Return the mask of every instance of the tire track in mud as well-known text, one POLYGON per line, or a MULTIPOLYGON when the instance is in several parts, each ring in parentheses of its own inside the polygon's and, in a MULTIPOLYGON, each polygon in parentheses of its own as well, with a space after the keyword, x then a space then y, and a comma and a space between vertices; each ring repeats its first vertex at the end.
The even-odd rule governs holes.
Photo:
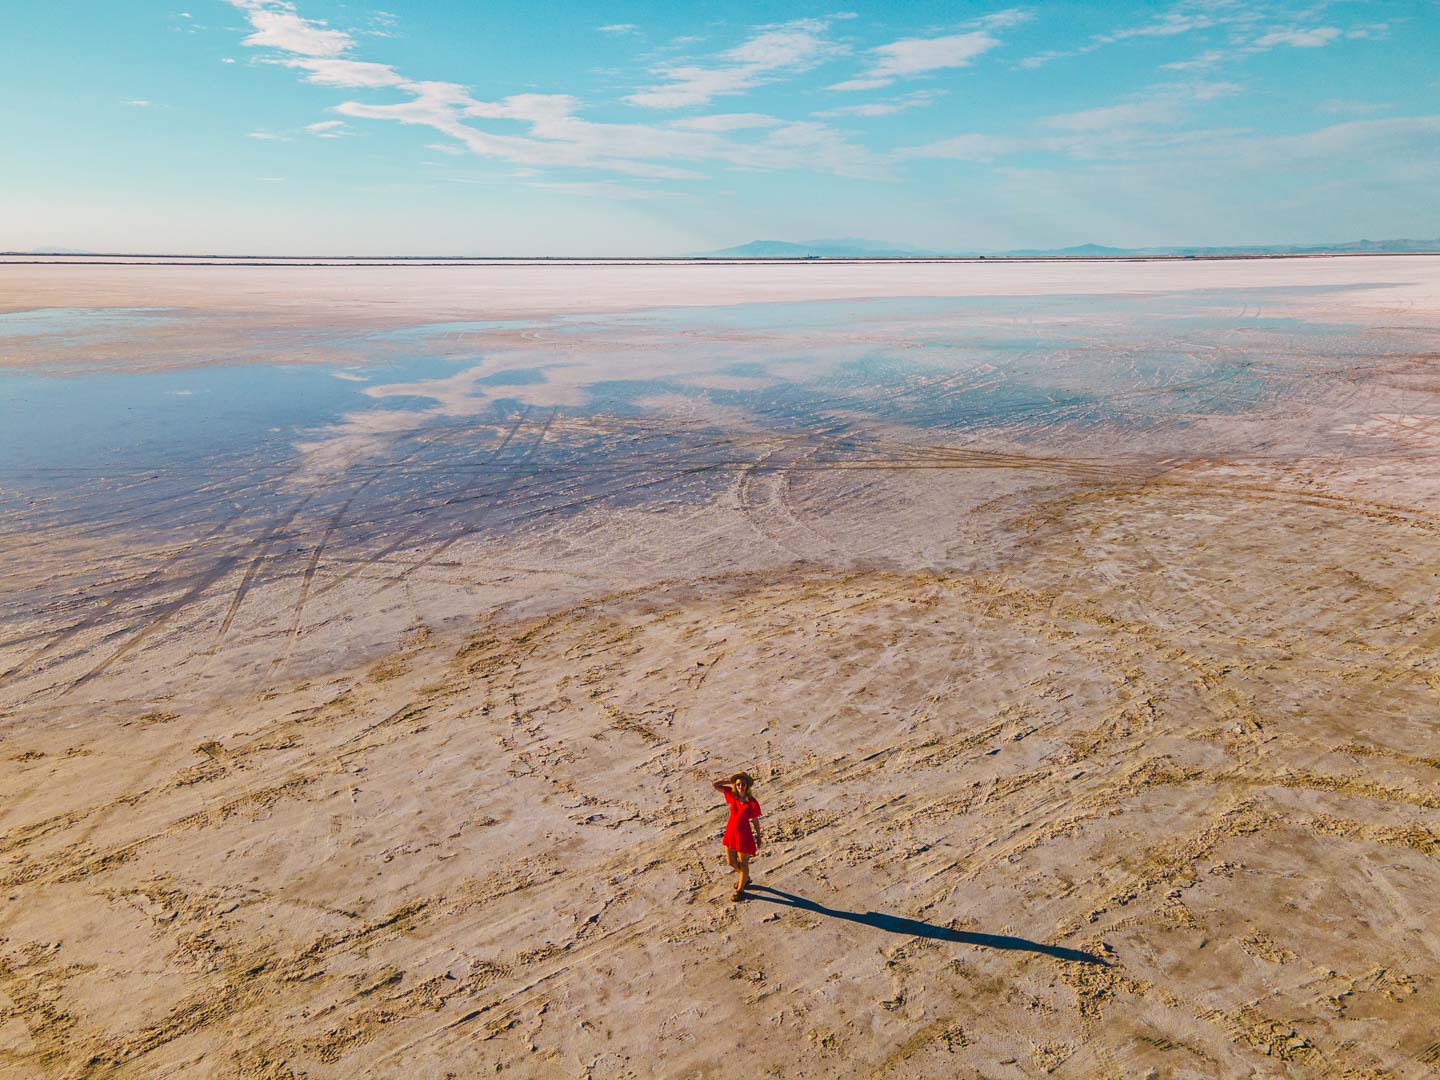
POLYGON ((100 676, 137 649, 147 640, 162 629, 176 615, 202 596, 213 585, 227 576, 241 561, 242 555, 232 554, 221 558, 208 570, 197 576, 182 595, 174 600, 162 603, 148 613, 145 623, 131 625, 128 630, 138 630, 124 645, 87 672, 74 680, 58 693, 57 697, 63 697, 100 676))
MULTIPOLYGON (((1278 503, 1357 515, 1392 524, 1399 524, 1432 532, 1440 532, 1440 515, 1404 505, 1369 501, 1350 496, 1265 484, 1205 477, 1192 477, 1171 473, 1146 482, 1142 486, 1160 488, 1171 487, 1183 490, 1192 498, 1211 497, 1239 502, 1278 503)), ((1125 494, 1124 489, 1118 489, 1116 494, 1125 494)))
POLYGON ((28 655, 0 674, 0 683, 45 657, 75 637, 102 624, 107 615, 125 601, 138 598, 146 586, 160 579, 189 554, 225 532, 231 525, 246 513, 242 508, 212 528, 205 536, 180 548, 166 559, 163 565, 147 573, 137 582, 128 588, 118 591, 106 600, 99 609, 68 627, 55 631, 44 646, 28 655))
POLYGON ((752 466, 741 470, 734 489, 737 502, 742 513, 754 530, 784 552, 801 561, 810 561, 814 557, 801 551, 795 543, 778 535, 771 513, 783 513, 789 532, 807 534, 820 542, 826 555, 836 555, 836 548, 818 530, 803 522, 784 498, 784 490, 789 487, 790 470, 802 466, 826 450, 824 443, 816 441, 809 446, 798 450, 794 442, 783 445, 757 459, 752 466), (768 496, 761 501, 754 496, 758 475, 767 474, 770 479, 768 496), (793 461, 774 465, 775 458, 793 453, 793 461))
MULTIPOLYGON (((457 532, 431 549, 428 553, 385 581, 372 595, 377 595, 401 584, 410 576, 432 563, 466 536, 483 528, 483 516, 481 522, 464 523, 457 532)), ((530 460, 544 441, 560 409, 556 407, 551 412, 534 440, 516 460, 516 464, 522 464, 530 460)), ((486 497, 495 499, 497 506, 521 481, 522 477, 515 476, 486 497)), ((490 459, 491 464, 496 462, 510 440, 508 438, 490 459)))
MULTIPOLYGON (((209 588, 229 574, 242 561, 243 555, 236 553, 222 558, 207 571, 199 575, 179 598, 162 604, 146 614, 145 622, 131 625, 130 630, 138 629, 125 644, 97 665, 66 686, 57 696, 63 697, 97 678, 137 649, 147 640, 162 629, 179 613, 201 598, 209 588)), ((251 561, 228 611, 219 635, 204 656, 211 657, 223 640, 273 543, 314 496, 306 496, 270 526, 262 543, 262 550, 251 561)))
MULTIPOLYGON (((119 530, 153 522, 162 507, 169 516, 198 507, 211 507, 218 501, 231 501, 241 494, 271 488, 291 473, 288 467, 268 466, 243 474, 237 474, 203 484, 196 488, 159 498, 136 498, 134 509, 143 509, 143 515, 134 518, 114 517, 115 510, 108 507, 89 519, 67 516, 51 529, 62 529, 67 536, 84 538, 108 536, 119 530), (190 499, 178 507, 169 505, 178 499, 190 499), (254 473, 258 471, 263 474, 257 478, 254 473), (273 469, 278 475, 268 475, 273 469)), ((41 536, 11 550, 15 552, 27 551, 53 543, 51 536, 41 536)), ((123 511, 127 512, 132 508, 124 506, 123 511)))
MULTIPOLYGON (((410 509, 402 512, 403 516, 422 515, 420 520, 408 528, 404 529, 378 551, 365 557, 365 561, 321 586, 313 595, 318 598, 340 587, 359 575, 368 567, 379 565, 384 558, 401 550, 415 537, 431 526, 426 512, 447 505, 448 501, 426 507, 410 509)), ((499 457, 525 424, 528 414, 528 408, 519 414, 495 448, 491 450, 486 460, 493 461, 499 457)))
POLYGON ((285 632, 281 649, 271 661, 269 673, 272 678, 289 658, 301 634, 304 612, 319 564, 330 540, 354 502, 374 480, 373 476, 363 481, 345 500, 328 522, 324 532, 316 543, 306 564, 290 622, 285 632))
MULTIPOLYGON (((916 457, 931 457, 941 467, 999 467, 1052 469, 1061 473, 1087 477, 1097 474, 1093 466, 1061 459, 1037 459, 1027 455, 997 454, 950 448, 919 448, 902 444, 882 444, 853 433, 836 439, 832 434, 849 426, 830 423, 819 432, 800 432, 795 438, 810 438, 816 445, 784 466, 788 470, 884 469, 918 467, 916 457), (885 459, 838 460, 817 463, 812 460, 828 450, 842 451, 869 445, 888 453, 885 459)), ((431 526, 428 518, 407 530, 369 558, 370 565, 380 565, 386 556, 404 547, 411 538, 431 526)), ((523 470, 519 471, 476 499, 496 499, 522 488, 523 470)), ((664 438, 665 425, 656 423, 630 423, 617 426, 647 433, 650 438, 664 438), (661 434, 653 434, 658 427, 661 434)), ((520 416, 491 454, 492 459, 498 457, 511 443, 525 423, 525 417, 520 416)), ((522 465, 532 458, 558 414, 558 410, 551 413, 541 436, 515 464, 522 465)), ((359 564, 341 576, 338 581, 329 583, 317 590, 310 588, 307 599, 325 592, 362 571, 364 564, 359 564)), ((718 467, 742 469, 757 474, 767 471, 765 462, 725 462, 718 467)), ((558 504, 549 512, 584 505, 584 502, 571 501, 558 504)), ((671 455, 645 455, 640 460, 647 463, 664 460, 671 455)), ((684 448, 679 455, 681 460, 696 450, 704 450, 704 444, 697 447, 684 448)), ((601 466, 601 471, 615 476, 616 465, 601 466)), ((422 566, 440 557, 432 552, 428 560, 422 559, 422 566)), ((713 448, 725 440, 712 440, 707 444, 713 448)), ((677 472, 676 476, 693 475, 688 469, 677 472)), ((227 612, 226 621, 233 622, 234 612, 227 612)), ((441 555, 453 539, 442 543, 441 555)), ((550 492, 542 490, 536 499, 546 497, 550 492)), ((753 474, 746 485, 747 490, 754 482, 753 474)), ((640 466, 626 461, 625 466, 635 468, 640 466)), ((466 530, 475 529, 474 522, 466 530)), ((553 467, 563 471, 566 466, 553 467)), ((302 583, 307 576, 302 572, 302 583)), ((259 573, 253 565, 251 571, 259 573)), ((577 479, 582 475, 576 470, 577 479)))
MULTIPOLYGON (((261 567, 267 559, 273 546, 283 533, 313 499, 314 495, 307 495, 296 503, 286 515, 276 521, 259 541, 259 550, 247 567, 223 619, 217 635, 207 651, 203 654, 207 661, 214 656, 227 637, 245 599, 256 581, 261 567)), ((202 666, 200 674, 204 674, 206 667, 202 666)))

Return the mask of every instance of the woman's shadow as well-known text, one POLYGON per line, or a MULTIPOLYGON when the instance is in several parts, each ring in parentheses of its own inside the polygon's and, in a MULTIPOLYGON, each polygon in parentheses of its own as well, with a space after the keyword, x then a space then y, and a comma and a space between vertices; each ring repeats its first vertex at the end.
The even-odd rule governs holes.
POLYGON ((1106 966, 1108 961, 1097 955, 1079 950, 1045 944, 1014 936, 967 932, 903 917, 875 912, 861 913, 830 908, 809 899, 770 887, 751 883, 746 890, 750 899, 774 903, 898 934, 997 949, 1034 952, 1063 960, 1106 966))

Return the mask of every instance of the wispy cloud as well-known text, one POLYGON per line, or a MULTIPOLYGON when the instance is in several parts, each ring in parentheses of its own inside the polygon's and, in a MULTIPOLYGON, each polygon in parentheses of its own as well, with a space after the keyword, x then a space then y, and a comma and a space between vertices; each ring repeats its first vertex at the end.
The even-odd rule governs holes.
POLYGON ((284 0, 230 0, 231 4, 245 13, 255 31, 243 41, 246 45, 274 48, 293 53, 319 57, 338 56, 355 43, 348 33, 328 28, 326 22, 300 17, 294 4, 284 0))
POLYGON ((754 113, 731 113, 729 114, 714 114, 673 121, 670 126, 684 130, 710 132, 726 132, 777 127, 785 122, 770 115, 754 113))
POLYGON ((739 94, 774 80, 781 74, 792 74, 807 70, 824 60, 842 53, 844 49, 824 36, 829 24, 827 20, 805 19, 760 28, 743 44, 718 54, 713 62, 706 64, 663 65, 654 71, 663 81, 629 95, 625 100, 634 105, 657 109, 673 109, 703 105, 717 97, 739 94))
POLYGON ((581 197, 623 201, 646 200, 677 197, 677 193, 649 187, 640 187, 608 181, 528 181, 526 187, 581 197))
MULTIPOLYGON (((1245 176, 1265 174, 1277 168, 1332 170, 1336 162, 1379 163, 1379 169, 1365 168, 1366 177, 1408 180, 1418 176, 1440 177, 1440 115, 1349 121, 1306 132, 1279 136, 1232 129, 1157 130, 1147 121, 1102 131, 1035 130, 1015 135, 965 134, 905 151, 905 155, 987 163, 1039 153, 1050 153, 1088 161, 1090 171, 1068 174, 1073 187, 1089 175, 1116 184, 1139 182, 1178 189, 1200 175, 1209 189, 1223 191, 1222 183, 1241 184, 1245 176)), ((1007 175, 1038 171, 1001 167, 996 170, 1007 175)))
POLYGON ((346 121, 336 120, 330 120, 313 123, 305 126, 305 132, 314 136, 324 138, 338 138, 353 134, 346 121))
POLYGON ((1138 39, 1169 38, 1217 27, 1255 22, 1261 16, 1251 8, 1238 5, 1187 2, 1144 22, 1093 35, 1085 42, 1070 49, 1046 51, 1027 57, 1019 63, 1022 68, 1037 68, 1058 59, 1088 54, 1111 44, 1138 39))
POLYGON ((145 99, 128 99, 121 102, 125 105, 138 108, 150 108, 154 103, 145 99))
POLYGON ((620 36, 633 34, 638 32, 639 28, 637 24, 623 23, 596 26, 596 31, 600 33, 620 36))
POLYGON ((1308 27, 1288 26, 1269 29, 1257 36, 1237 36, 1228 48, 1207 50, 1192 59, 1164 64, 1161 69, 1177 71, 1201 71, 1213 68, 1221 64, 1268 52, 1277 48, 1319 49, 1345 37, 1365 36, 1369 31, 1344 33, 1340 28, 1331 26, 1316 26, 1308 27))
POLYGON ((408 81, 388 65, 342 58, 331 58, 293 57, 269 62, 307 71, 307 81, 321 85, 343 88, 371 88, 404 87, 408 81))
POLYGON ((1331 99, 1318 103, 1315 107, 1318 112, 1330 115, 1344 115, 1357 116, 1370 115, 1392 109, 1394 106, 1388 103, 1378 103, 1339 99, 1331 99))
MULTIPOLYGON (((656 180, 704 179, 693 163, 716 162, 735 168, 757 170, 812 169, 850 176, 884 177, 888 167, 863 147, 850 142, 843 133, 815 121, 786 121, 752 113, 689 118, 670 124, 595 123, 579 117, 579 101, 568 94, 515 93, 498 101, 480 101, 458 83, 411 79, 390 65, 354 58, 354 39, 321 26, 317 31, 346 38, 344 47, 333 53, 335 38, 316 39, 317 25, 280 0, 230 0, 256 25, 274 26, 269 15, 290 15, 285 36, 251 34, 246 43, 274 51, 264 61, 303 71, 306 81, 334 88, 398 91, 405 99, 393 102, 343 101, 332 110, 351 120, 382 120, 431 128, 474 154, 504 160, 522 169, 591 169, 656 180), (526 133, 487 130, 483 121, 520 122, 526 133), (298 46, 276 45, 277 39, 298 46)), ((832 47, 822 39, 823 22, 805 21, 760 29, 741 45, 720 56, 750 79, 814 62, 832 47)), ((306 129, 308 133, 331 137, 343 131, 332 121, 306 129)), ((283 135, 257 130, 251 137, 280 140, 283 135)))
POLYGON ((1030 22, 1035 16, 1030 9, 1017 7, 990 13, 969 21, 965 27, 990 30, 1008 29, 1030 22))
POLYGON ((1023 154, 1048 153, 1079 160, 1119 160, 1154 151, 1171 150, 1195 140, 1197 132, 1174 129, 1188 119, 1193 106, 1236 94, 1241 89, 1238 84, 1221 82, 1164 83, 1134 97, 1109 106, 1049 115, 1036 122, 1030 130, 1007 134, 966 133, 902 151, 902 157, 921 157, 988 162, 1023 154))
POLYGON ((1389 23, 1371 23, 1350 28, 1345 34, 1346 38, 1354 40, 1381 40, 1389 36, 1390 28, 1389 23))
POLYGON ((869 118, 889 116, 912 109, 929 106, 943 96, 943 92, 936 90, 917 90, 901 96, 880 101, 838 107, 814 112, 813 116, 823 118, 846 117, 862 117, 869 118))
POLYGON ((1280 47, 1318 48, 1344 37, 1385 36, 1389 27, 1383 23, 1364 24, 1347 31, 1335 26, 1314 24, 1313 19, 1328 6, 1325 2, 1290 11, 1280 4, 1231 0, 1184 0, 1180 3, 1148 20, 1094 35, 1074 47, 1032 54, 1020 62, 1021 68, 1037 68, 1063 58, 1082 56, 1114 44, 1151 39, 1175 38, 1206 31, 1222 32, 1230 39, 1222 46, 1209 48, 1192 59, 1162 65, 1167 70, 1199 70, 1280 47))
POLYGON ((828 89, 840 91, 868 90, 888 86, 898 79, 911 77, 944 69, 966 67, 978 56, 998 46, 1001 41, 985 30, 934 38, 906 38, 871 49, 872 64, 855 78, 833 85, 828 89))
POLYGON ((1341 29, 1329 26, 1307 28, 1292 27, 1268 32, 1255 39, 1248 47, 1256 51, 1269 49, 1279 46, 1287 46, 1301 48, 1312 48, 1323 47, 1341 36, 1341 29))

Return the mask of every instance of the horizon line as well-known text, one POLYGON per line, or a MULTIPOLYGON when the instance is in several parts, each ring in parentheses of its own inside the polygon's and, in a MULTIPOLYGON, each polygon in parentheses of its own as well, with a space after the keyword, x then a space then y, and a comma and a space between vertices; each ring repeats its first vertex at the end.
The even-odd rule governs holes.
POLYGON ((1238 248, 1227 253, 1223 248, 1196 254, 1141 254, 1147 249, 1128 249, 1134 253, 1067 255, 1062 254, 920 255, 788 255, 718 256, 696 255, 616 256, 434 256, 412 255, 259 255, 85 252, 0 252, 0 265, 242 265, 263 266, 348 264, 362 266, 413 263, 433 265, 511 263, 624 264, 680 263, 697 264, 909 263, 1217 261, 1287 259, 1424 257, 1440 255, 1440 241, 1435 248, 1417 251, 1312 251, 1290 252, 1238 248))

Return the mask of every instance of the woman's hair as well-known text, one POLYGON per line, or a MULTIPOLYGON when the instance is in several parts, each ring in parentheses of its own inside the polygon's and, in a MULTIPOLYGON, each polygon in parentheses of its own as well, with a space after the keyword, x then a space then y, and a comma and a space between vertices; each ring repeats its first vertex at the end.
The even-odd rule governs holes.
POLYGON ((731 778, 731 784, 736 790, 736 794, 741 794, 743 791, 743 797, 749 799, 753 793, 754 778, 744 771, 735 773, 731 778))

